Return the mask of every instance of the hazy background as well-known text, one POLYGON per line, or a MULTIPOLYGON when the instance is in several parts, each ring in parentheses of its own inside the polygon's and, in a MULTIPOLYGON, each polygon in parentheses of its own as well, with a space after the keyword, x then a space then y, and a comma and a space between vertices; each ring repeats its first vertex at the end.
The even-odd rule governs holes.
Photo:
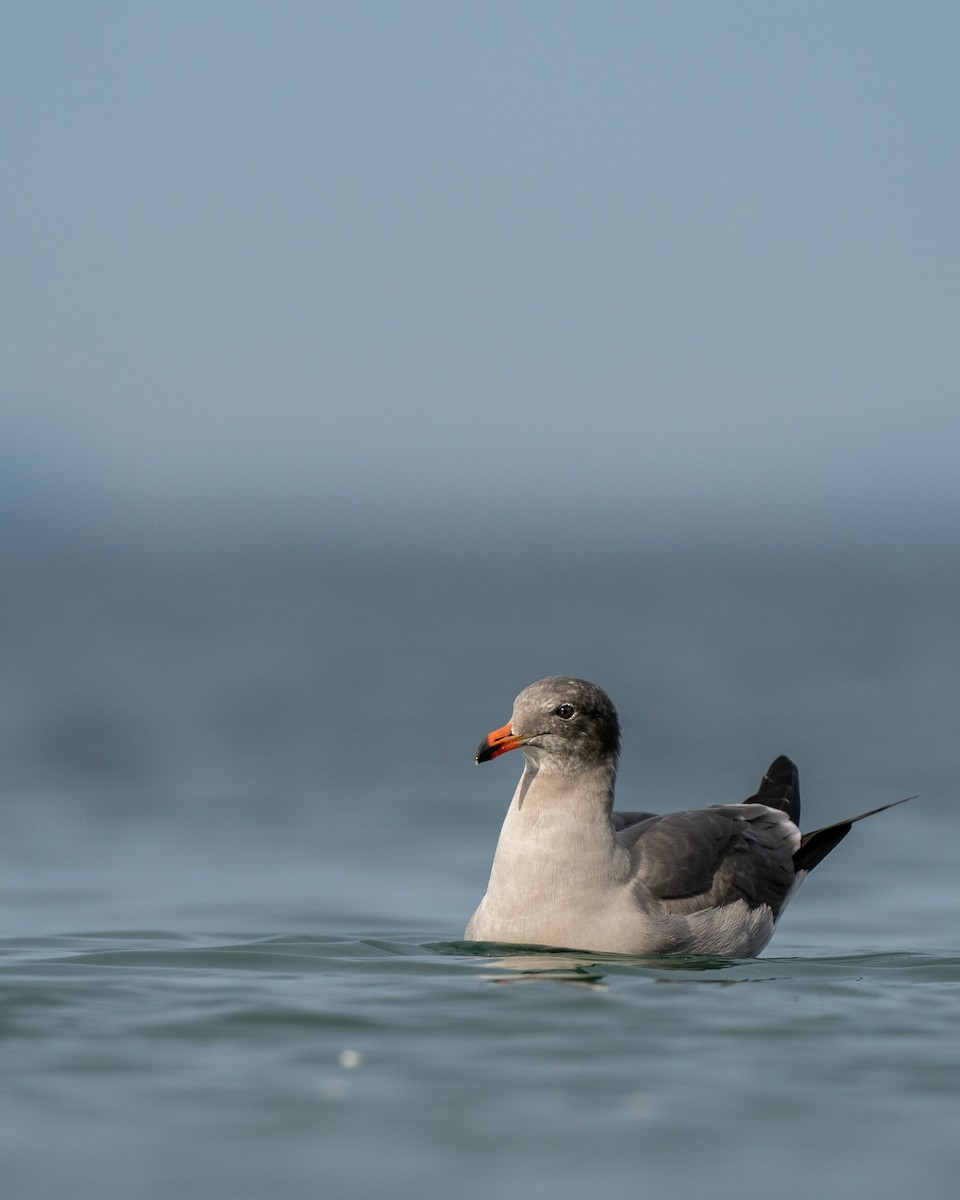
POLYGON ((8 519, 207 530, 261 533, 292 522, 316 535, 355 529, 408 539, 492 531, 511 541, 614 526, 673 538, 690 529, 789 524, 790 531, 896 523, 920 533, 956 510, 958 485, 960 11, 954 3, 280 3, 6 3, 0 22, 2 347, 2 498, 8 519))
POLYGON ((782 1196, 953 1198, 958 1174, 955 1116, 960 828, 960 446, 960 7, 954 2, 257 3, 7 0, 0 10, 0 498, 0 1151, 9 1192, 24 1200, 368 1198, 385 1192, 562 1200, 599 1192, 743 1196, 777 1187, 782 1196), (474 748, 530 681, 559 671, 589 677, 610 690, 624 726, 620 805, 656 811, 746 798, 777 753, 800 763, 806 829, 918 792, 919 799, 858 826, 792 903, 764 961, 702 972, 617 964, 603 989, 494 987, 458 939, 485 886, 498 828, 521 766, 513 754, 477 769, 474 748))
MULTIPOLYGON (((303 848, 303 897, 325 885, 337 913, 396 914, 396 895, 371 893, 371 860, 358 861, 357 808, 383 837, 375 869, 400 872, 408 905, 459 931, 481 887, 514 770, 471 768, 473 748, 526 683, 551 672, 582 674, 606 686, 622 710, 628 806, 657 808, 745 796, 775 753, 800 759, 812 823, 918 791, 930 811, 953 795, 960 668, 958 147, 960 12, 954 4, 377 4, 6 4, 0 22, 3 131, 2 582, 1 734, 8 804, 27 806, 8 843, 13 873, 63 878, 63 839, 128 829, 131 842, 85 876, 95 898, 112 868, 151 855, 159 900, 185 895, 168 871, 178 837, 249 838, 196 874, 202 894, 229 895, 231 853, 261 863, 264 897, 296 874, 263 856, 303 848)), ((77 917, 70 905, 47 915, 57 928, 77 917)))

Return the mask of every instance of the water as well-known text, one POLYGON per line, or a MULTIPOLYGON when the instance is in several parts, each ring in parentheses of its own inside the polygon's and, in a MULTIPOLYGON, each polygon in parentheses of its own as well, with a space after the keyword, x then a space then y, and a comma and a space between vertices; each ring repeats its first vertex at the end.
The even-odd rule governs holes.
POLYGON ((266 547, 8 546, 3 584, 3 838, 0 847, 0 1183, 17 1200, 357 1197, 410 1194, 563 1198, 623 1190, 629 1195, 954 1196, 956 1186, 960 995, 956 701, 960 645, 960 574, 951 556, 913 546, 892 552, 694 546, 519 558, 444 544, 406 552, 291 541, 266 547), (921 799, 860 825, 804 886, 763 959, 747 962, 652 961, 520 952, 463 944, 462 929, 480 894, 518 765, 510 755, 481 769, 471 763, 479 737, 505 720, 517 689, 556 670, 592 676, 619 702, 625 735, 621 804, 664 808, 745 797, 772 756, 788 752, 800 762, 808 828, 917 791, 921 799))

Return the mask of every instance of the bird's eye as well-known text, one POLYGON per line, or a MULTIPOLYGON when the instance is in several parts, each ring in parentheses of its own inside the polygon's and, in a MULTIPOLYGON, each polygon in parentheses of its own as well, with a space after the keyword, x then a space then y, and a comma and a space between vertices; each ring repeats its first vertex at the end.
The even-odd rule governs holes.
POLYGON ((564 720, 568 720, 574 716, 575 712, 574 706, 568 703, 565 703, 558 706, 555 710, 555 714, 564 720))

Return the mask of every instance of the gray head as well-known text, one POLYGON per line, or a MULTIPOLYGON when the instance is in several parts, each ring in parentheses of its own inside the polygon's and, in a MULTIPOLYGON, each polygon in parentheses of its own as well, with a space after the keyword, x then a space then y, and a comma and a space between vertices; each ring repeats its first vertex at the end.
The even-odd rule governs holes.
POLYGON ((484 762, 521 746, 526 758, 539 767, 565 772, 574 772, 604 764, 615 769, 619 753, 619 722, 614 705, 603 690, 586 680, 564 676, 551 676, 531 685, 516 698, 510 723, 488 735, 478 748, 477 763, 484 762))

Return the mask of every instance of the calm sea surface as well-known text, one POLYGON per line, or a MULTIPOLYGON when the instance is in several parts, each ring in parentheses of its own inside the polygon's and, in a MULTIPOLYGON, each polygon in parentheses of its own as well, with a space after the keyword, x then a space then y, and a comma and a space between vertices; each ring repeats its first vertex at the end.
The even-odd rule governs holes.
POLYGON ((630 1196, 954 1198, 960 1173, 960 879, 958 875, 960 565, 940 544, 880 545, 854 553, 826 547, 624 546, 515 555, 443 541, 416 551, 287 540, 271 546, 55 545, 27 538, 3 549, 0 703, 3 832, 0 855, 0 1186, 15 1200, 287 1200, 427 1195, 448 1198, 630 1196), (521 766, 513 755, 477 769, 472 758, 481 736, 507 719, 514 694, 534 679, 559 671, 593 678, 614 696, 625 728, 620 805, 668 809, 744 798, 775 754, 788 753, 800 764, 807 828, 918 792, 919 799, 861 825, 807 882, 758 961, 656 961, 511 951, 462 943, 463 926, 482 893, 500 823, 521 766))

